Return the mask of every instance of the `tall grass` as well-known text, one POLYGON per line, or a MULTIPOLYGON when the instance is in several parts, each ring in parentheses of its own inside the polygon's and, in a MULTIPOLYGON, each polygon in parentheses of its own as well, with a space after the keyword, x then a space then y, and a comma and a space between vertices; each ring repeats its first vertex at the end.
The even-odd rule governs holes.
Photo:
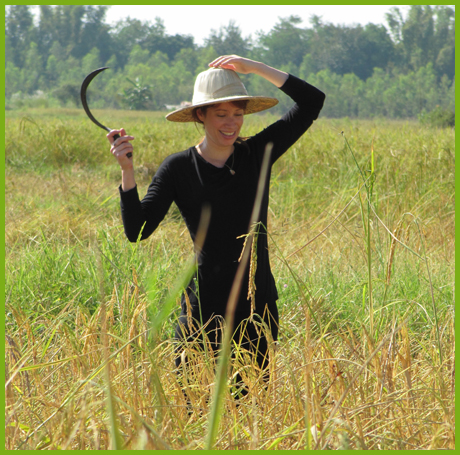
MULTIPOLYGON (((191 274, 192 244, 174 207, 149 241, 131 245, 124 237, 119 215, 117 187, 120 174, 108 151, 104 134, 74 110, 58 118, 43 110, 12 114, 6 121, 6 449, 207 449, 434 449, 455 447, 454 378, 455 367, 454 284, 454 130, 429 129, 410 122, 321 120, 274 166, 270 191, 269 242, 272 266, 279 290, 280 340, 271 346, 270 380, 267 388, 261 386, 261 372, 235 343, 227 374, 240 373, 251 392, 236 403, 226 383, 216 396, 216 361, 205 346, 186 345, 189 362, 186 402, 174 364, 173 328, 179 311, 180 288, 191 274)), ((136 137, 137 180, 142 194, 161 159, 198 141, 201 133, 192 125, 168 125, 156 114, 101 112, 96 115, 113 127, 123 126, 136 137)), ((250 115, 246 134, 258 131, 268 119, 250 115)))

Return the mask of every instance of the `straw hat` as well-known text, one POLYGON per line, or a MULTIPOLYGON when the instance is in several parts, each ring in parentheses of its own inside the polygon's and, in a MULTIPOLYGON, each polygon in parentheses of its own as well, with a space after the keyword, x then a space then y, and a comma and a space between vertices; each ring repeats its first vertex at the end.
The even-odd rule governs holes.
POLYGON ((192 114, 193 110, 199 107, 214 104, 243 100, 248 101, 244 114, 249 114, 262 111, 275 106, 278 102, 277 98, 272 98, 260 96, 249 96, 246 89, 238 75, 235 71, 221 68, 211 68, 206 71, 200 73, 195 82, 192 104, 172 112, 165 116, 167 120, 175 122, 193 122, 195 120, 192 114))

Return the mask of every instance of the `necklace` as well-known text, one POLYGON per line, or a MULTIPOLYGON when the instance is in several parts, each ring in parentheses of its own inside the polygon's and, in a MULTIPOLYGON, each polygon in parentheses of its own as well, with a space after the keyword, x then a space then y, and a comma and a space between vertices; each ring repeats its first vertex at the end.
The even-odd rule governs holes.
POLYGON ((229 169, 230 173, 232 176, 236 173, 234 169, 233 171, 234 161, 234 151, 232 154, 232 163, 231 167, 229 166, 225 163, 225 166, 229 169))
MULTIPOLYGON (((232 176, 235 175, 236 171, 233 169, 234 163, 234 150, 232 153, 232 163, 231 167, 224 163, 224 166, 228 168, 230 173, 232 176)), ((199 145, 196 145, 195 147, 200 155, 203 156, 202 153, 201 149, 199 145)))

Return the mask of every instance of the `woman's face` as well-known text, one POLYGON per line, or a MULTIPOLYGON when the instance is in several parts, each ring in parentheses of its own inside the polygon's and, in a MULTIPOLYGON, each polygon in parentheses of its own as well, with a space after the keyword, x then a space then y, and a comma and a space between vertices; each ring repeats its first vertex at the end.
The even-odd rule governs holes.
POLYGON ((212 143, 214 146, 225 147, 232 145, 238 137, 244 120, 244 109, 238 107, 230 102, 209 106, 204 114, 201 109, 197 109, 197 117, 203 122, 206 134, 207 141, 212 143))

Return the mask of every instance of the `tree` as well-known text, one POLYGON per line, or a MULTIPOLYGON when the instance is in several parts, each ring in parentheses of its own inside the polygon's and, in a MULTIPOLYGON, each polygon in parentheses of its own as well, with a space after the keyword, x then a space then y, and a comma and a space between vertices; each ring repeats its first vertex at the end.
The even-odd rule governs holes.
POLYGON ((303 21, 297 16, 291 16, 287 18, 279 18, 279 23, 276 24, 272 30, 265 35, 260 33, 258 36, 258 41, 260 57, 265 62, 271 65, 276 66, 292 63, 298 68, 301 64, 304 56, 310 51, 309 44, 310 32, 297 26, 303 21))
POLYGON ((21 91, 23 88, 21 74, 21 70, 17 67, 16 67, 12 61, 7 61, 5 71, 5 98, 8 99, 14 94, 21 91))
POLYGON ((412 5, 405 20, 398 8, 393 8, 387 15, 387 19, 396 48, 398 56, 395 60, 397 65, 405 71, 416 71, 430 63, 432 63, 439 80, 445 73, 449 78, 453 79, 455 72, 454 66, 455 42, 455 13, 451 7, 442 5, 433 8, 429 5, 412 5))
POLYGON ((109 33, 109 26, 103 22, 108 6, 95 6, 91 5, 85 7, 81 25, 80 35, 80 39, 77 45, 74 47, 72 55, 78 58, 82 58, 94 48, 98 48, 101 61, 104 62, 108 60, 112 54, 112 50, 113 46, 111 37, 109 33))
POLYGON ((150 85, 144 83, 142 79, 138 77, 133 81, 127 77, 126 80, 133 86, 127 89, 124 89, 124 93, 123 100, 125 105, 131 110, 146 110, 148 103, 152 98, 152 93, 150 85))
POLYGON ((32 41, 26 54, 23 71, 25 75, 25 77, 23 81, 24 85, 24 92, 31 94, 36 91, 40 88, 38 82, 43 73, 43 66, 40 55, 38 51, 38 47, 36 43, 32 41))
POLYGON ((246 55, 250 52, 250 38, 243 39, 240 28, 235 23, 235 21, 231 20, 228 25, 219 29, 219 31, 212 29, 209 37, 205 39, 205 46, 208 47, 212 46, 218 55, 227 55, 229 54, 246 55))
POLYGON ((128 57, 136 45, 150 54, 154 54, 159 51, 167 55, 170 60, 174 58, 183 48, 195 49, 194 40, 192 36, 184 35, 166 35, 163 21, 157 17, 154 24, 148 21, 144 22, 134 19, 128 18, 117 23, 115 29, 112 33, 112 42, 113 52, 116 56, 122 68, 128 63, 128 57))
POLYGON ((12 5, 6 7, 5 32, 7 39, 7 43, 10 48, 8 55, 11 60, 17 67, 22 68, 25 58, 30 46, 30 43, 34 38, 33 16, 29 5, 12 5))
POLYGON ((360 62, 359 68, 354 68, 354 72, 362 79, 366 79, 372 75, 375 68, 386 68, 391 61, 394 53, 394 45, 388 32, 383 25, 377 25, 370 23, 361 28, 361 35, 358 39, 357 46, 357 51, 364 57, 360 62))
POLYGON ((103 22, 108 6, 59 5, 54 7, 47 5, 41 5, 38 26, 36 31, 37 37, 37 42, 40 52, 46 62, 53 44, 57 42, 65 49, 66 54, 65 58, 71 55, 77 58, 82 58, 96 46, 99 50, 102 60, 105 61, 109 58, 112 52, 112 44, 108 26, 103 22))
POLYGON ((149 51, 149 53, 154 53, 158 51, 162 46, 165 39, 165 30, 164 21, 160 18, 156 16, 154 24, 149 24, 147 33, 141 42, 139 43, 142 48, 149 51))
POLYGON ((433 45, 435 50, 434 61, 434 68, 439 78, 446 74, 449 79, 453 80, 455 75, 455 12, 451 7, 437 5, 434 10, 436 17, 435 29, 433 38, 434 42, 433 45))
POLYGON ((390 29, 390 33, 394 43, 398 44, 402 42, 402 27, 404 22, 402 14, 399 8, 395 7, 390 8, 390 12, 385 14, 388 25, 390 29))
POLYGON ((402 42, 406 59, 409 64, 411 69, 415 71, 419 68, 425 66, 428 62, 433 61, 434 53, 433 43, 434 31, 434 22, 433 11, 430 5, 413 5, 410 9, 407 18, 402 27, 402 42))
POLYGON ((49 5, 39 5, 39 21, 37 29, 37 43, 39 52, 43 59, 47 61, 51 51, 53 44, 59 44, 59 41, 57 39, 55 30, 56 26, 54 15, 53 7, 49 5))
POLYGON ((174 59, 176 55, 180 53, 182 49, 194 49, 195 47, 194 38, 190 35, 183 35, 177 34, 175 35, 166 35, 162 40, 156 47, 151 47, 151 52, 161 51, 169 56, 167 57, 171 60, 174 59))
MULTIPOLYGON (((360 25, 351 27, 341 25, 337 26, 329 23, 323 23, 315 17, 313 31, 310 41, 311 56, 308 61, 309 71, 317 72, 327 68, 336 73, 342 75, 350 73, 356 74, 359 78, 364 80, 371 76, 375 67, 386 67, 393 53, 393 43, 385 28, 370 23, 364 27, 360 25)), ((303 66, 307 66, 307 61, 303 61, 303 66)))
POLYGON ((71 55, 76 58, 82 58, 80 47, 81 37, 83 26, 83 17, 85 13, 85 7, 82 5, 59 5, 54 8, 54 21, 56 33, 55 38, 67 51, 67 56, 71 55))
POLYGON ((149 58, 150 54, 148 50, 144 50, 139 44, 136 44, 132 49, 129 55, 129 58, 127 62, 127 65, 136 65, 141 63, 145 63, 149 58))
POLYGON ((198 52, 198 62, 196 70, 194 75, 207 69, 209 63, 217 58, 220 54, 215 50, 213 46, 207 46, 199 49, 198 52))
POLYGON ((182 35, 178 34, 174 35, 166 35, 165 30, 164 21, 157 17, 154 25, 150 26, 149 32, 142 43, 142 47, 148 50, 152 55, 159 51, 167 55, 171 61, 181 50, 183 48, 194 48, 194 38, 189 35, 182 35))
POLYGON ((121 69, 126 65, 131 52, 136 45, 141 46, 149 32, 149 23, 134 19, 128 18, 117 22, 112 32, 111 32, 113 44, 113 51, 116 56, 121 69))
POLYGON ((372 76, 365 81, 363 93, 359 101, 359 115, 364 118, 368 117, 383 117, 387 114, 385 105, 383 99, 385 90, 391 85, 391 77, 389 73, 380 68, 375 68, 372 76))
POLYGON ((176 53, 174 60, 174 64, 182 62, 185 68, 191 73, 193 78, 198 66, 198 54, 195 49, 189 48, 182 48, 179 53, 176 53))
POLYGON ((100 53, 98 47, 94 47, 90 52, 83 57, 81 65, 84 74, 88 74, 96 69, 101 67, 100 57, 100 53))
POLYGON ((67 106, 69 103, 73 103, 74 105, 78 107, 80 103, 80 87, 76 84, 66 83, 53 91, 53 95, 60 101, 63 106, 67 106))

